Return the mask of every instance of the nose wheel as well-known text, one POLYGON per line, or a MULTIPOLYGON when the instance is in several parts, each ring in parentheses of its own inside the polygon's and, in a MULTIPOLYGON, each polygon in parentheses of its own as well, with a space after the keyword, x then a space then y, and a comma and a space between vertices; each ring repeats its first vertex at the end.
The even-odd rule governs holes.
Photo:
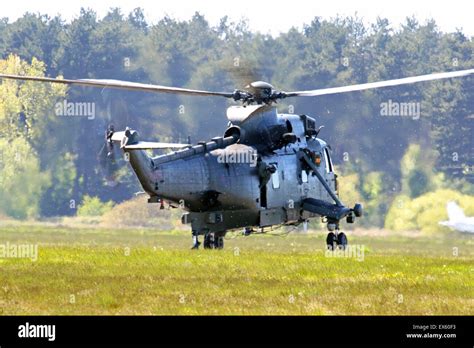
POLYGON ((336 230, 335 232, 329 232, 327 236, 326 241, 327 249, 331 251, 333 251, 337 248, 344 250, 345 250, 348 244, 348 240, 347 237, 344 232, 340 232, 336 230))

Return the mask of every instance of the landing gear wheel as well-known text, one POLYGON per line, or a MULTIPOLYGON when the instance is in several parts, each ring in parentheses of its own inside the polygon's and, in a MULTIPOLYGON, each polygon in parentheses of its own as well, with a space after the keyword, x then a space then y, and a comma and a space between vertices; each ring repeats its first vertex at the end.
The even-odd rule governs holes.
POLYGON ((198 232, 193 230, 192 233, 193 245, 191 249, 194 250, 198 250, 201 243, 199 241, 199 234, 198 232))
POLYGON ((224 245, 224 237, 220 235, 214 235, 214 248, 217 249, 223 249, 224 245))
POLYGON ((333 251, 335 247, 336 239, 336 237, 334 233, 333 232, 329 232, 326 239, 327 249, 328 250, 333 251))
POLYGON ((337 238, 337 244, 340 249, 345 250, 347 246, 348 242, 347 237, 344 232, 339 232, 337 238))
POLYGON ((213 248, 213 244, 212 235, 211 233, 207 233, 204 237, 204 249, 211 249, 213 248))

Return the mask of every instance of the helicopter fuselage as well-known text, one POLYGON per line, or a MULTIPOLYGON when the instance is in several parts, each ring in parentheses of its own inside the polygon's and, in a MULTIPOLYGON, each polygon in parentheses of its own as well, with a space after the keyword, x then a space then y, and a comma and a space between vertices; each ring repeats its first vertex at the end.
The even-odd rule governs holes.
POLYGON ((128 150, 130 162, 143 188, 150 196, 149 203, 167 201, 173 206, 178 206, 188 211, 183 216, 183 223, 190 223, 194 233, 205 234, 209 232, 225 234, 227 230, 239 228, 260 228, 284 224, 298 224, 320 214, 302 208, 305 201, 311 199, 330 203, 333 199, 312 169, 316 169, 332 191, 337 193, 337 182, 330 156, 330 149, 324 141, 315 136, 316 132, 311 117, 291 114, 277 114, 275 107, 259 106, 231 110, 230 122, 224 138, 234 131, 238 131, 238 141, 222 148, 195 154, 191 151, 183 158, 177 158, 173 153, 150 158, 145 151, 128 150), (311 169, 301 158, 302 151, 311 156, 315 168, 311 169), (274 133, 268 132, 259 135, 252 130, 273 129, 274 133), (280 138, 291 139, 290 143, 280 138), (263 123, 265 127, 256 127, 263 123))

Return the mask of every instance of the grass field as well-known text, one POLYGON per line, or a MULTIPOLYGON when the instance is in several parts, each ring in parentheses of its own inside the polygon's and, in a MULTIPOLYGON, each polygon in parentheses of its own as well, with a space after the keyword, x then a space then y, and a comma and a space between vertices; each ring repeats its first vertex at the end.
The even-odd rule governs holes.
POLYGON ((123 229, 75 228, 43 224, 2 224, 0 228, 0 244, 38 243, 38 261, 25 258, 0 258, 0 315, 21 314, 115 314, 152 315, 159 314, 204 315, 211 314, 342 315, 397 314, 474 314, 474 238, 468 235, 454 234, 432 237, 402 235, 349 233, 349 242, 361 247, 365 254, 352 257, 328 257, 324 249, 325 232, 302 234, 291 234, 285 237, 265 235, 227 239, 225 250, 189 250, 190 234, 161 232, 150 229, 123 229))

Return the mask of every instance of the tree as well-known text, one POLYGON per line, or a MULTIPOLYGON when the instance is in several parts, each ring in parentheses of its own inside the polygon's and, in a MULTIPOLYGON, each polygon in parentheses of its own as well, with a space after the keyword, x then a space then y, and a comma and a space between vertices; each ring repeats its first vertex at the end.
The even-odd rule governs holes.
POLYGON ((42 193, 50 184, 50 176, 48 172, 41 172, 38 157, 25 138, 19 137, 15 139, 0 139, 0 155, 1 159, 0 164, 0 210, 7 215, 17 219, 34 218, 39 216, 39 204, 42 193))
MULTIPOLYGON (((47 131, 48 122, 54 123, 57 118, 54 114, 54 105, 58 99, 65 95, 66 87, 59 85, 50 85, 12 81, 4 81, 0 86, 0 156, 1 160, 0 167, 0 192, 1 198, 0 209, 10 216, 18 218, 35 217, 39 214, 39 204, 41 196, 51 183, 51 173, 41 167, 40 157, 37 150, 43 150, 41 145, 49 135, 47 131)), ((44 76, 44 64, 34 58, 30 65, 23 61, 19 57, 11 55, 5 60, 0 60, 0 72, 12 74, 23 74, 35 76, 44 76)))

